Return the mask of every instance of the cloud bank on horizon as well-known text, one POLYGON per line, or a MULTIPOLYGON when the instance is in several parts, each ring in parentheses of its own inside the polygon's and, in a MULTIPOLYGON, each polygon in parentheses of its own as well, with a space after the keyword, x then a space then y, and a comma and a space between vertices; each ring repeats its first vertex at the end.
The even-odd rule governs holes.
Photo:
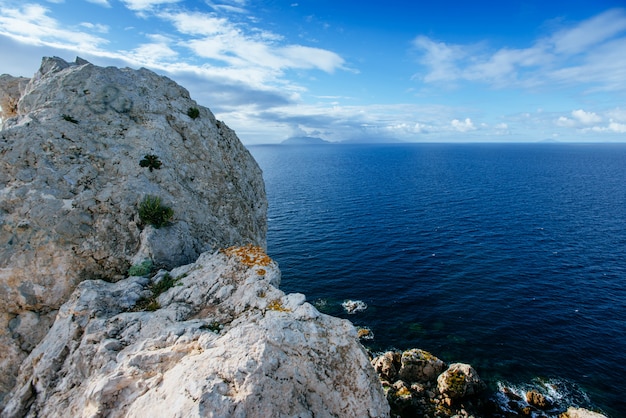
POLYGON ((423 142, 452 141, 534 141, 548 139, 585 142, 626 141, 626 10, 617 2, 599 0, 590 5, 573 2, 538 3, 525 2, 524 6, 496 6, 487 0, 448 10, 439 5, 380 5, 351 1, 309 0, 297 2, 242 0, 189 1, 175 0, 0 0, 0 73, 30 76, 37 70, 42 56, 56 55, 71 61, 78 55, 95 64, 150 68, 181 83, 199 103, 209 108, 236 131, 246 144, 279 142, 291 136, 313 136, 332 141, 386 139, 423 142))

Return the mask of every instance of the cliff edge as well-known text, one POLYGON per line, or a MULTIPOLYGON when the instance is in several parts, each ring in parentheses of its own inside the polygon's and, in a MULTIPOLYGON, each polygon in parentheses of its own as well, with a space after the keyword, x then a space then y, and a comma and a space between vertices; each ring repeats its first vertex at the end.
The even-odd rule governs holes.
POLYGON ((0 342, 0 399, 12 386, 17 365, 41 340, 51 325, 57 311, 80 281, 91 279, 120 280, 134 263, 148 261, 159 267, 171 268, 192 262, 204 251, 242 243, 265 245, 266 223, 266 201, 261 170, 231 129, 216 119, 209 110, 197 105, 186 90, 169 79, 144 69, 139 70, 97 67, 79 58, 73 64, 58 58, 44 58, 40 68, 31 79, 1 75, 0 82, 2 128, 0 132, 0 342))
POLYGON ((63 305, 51 330, 23 363, 13 391, 9 395, 2 417, 177 417, 389 417, 389 406, 366 352, 358 342, 356 330, 349 321, 321 314, 299 294, 286 295, 277 288, 281 277, 278 267, 259 247, 245 246, 202 254, 196 262, 170 271, 162 270, 152 277, 130 277, 116 283, 92 280, 82 282, 67 303, 63 305))

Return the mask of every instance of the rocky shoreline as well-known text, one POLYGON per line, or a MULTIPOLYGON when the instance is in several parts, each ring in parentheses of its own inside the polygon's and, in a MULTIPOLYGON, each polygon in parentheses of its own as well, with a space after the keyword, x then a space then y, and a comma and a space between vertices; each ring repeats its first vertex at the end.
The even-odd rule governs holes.
POLYGON ((551 417, 568 418, 601 418, 605 415, 582 408, 560 405, 558 401, 543 392, 541 387, 530 389, 521 394, 511 388, 503 386, 497 391, 489 390, 472 365, 460 363, 446 364, 431 353, 418 349, 411 349, 406 351, 389 351, 375 357, 371 361, 379 377, 390 405, 392 417, 439 417, 443 418, 456 417, 492 417, 503 418, 524 417, 547 418, 551 417))

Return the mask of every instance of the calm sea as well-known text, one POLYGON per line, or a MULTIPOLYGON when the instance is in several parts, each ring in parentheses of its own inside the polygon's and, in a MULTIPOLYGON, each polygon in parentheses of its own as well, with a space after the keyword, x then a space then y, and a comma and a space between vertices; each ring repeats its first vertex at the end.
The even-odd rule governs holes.
POLYGON ((280 265, 283 276, 281 287, 286 292, 302 292, 322 310, 373 330, 374 339, 363 342, 373 350, 422 348, 449 362, 470 362, 489 383, 501 382, 514 386, 542 382, 555 389, 554 396, 563 397, 562 402, 585 407, 598 407, 613 417, 626 417, 626 144, 575 145, 567 144, 407 144, 395 145, 249 146, 263 171, 269 203, 268 252, 280 265), (369 308, 350 316, 340 307, 344 300, 362 300, 369 308))

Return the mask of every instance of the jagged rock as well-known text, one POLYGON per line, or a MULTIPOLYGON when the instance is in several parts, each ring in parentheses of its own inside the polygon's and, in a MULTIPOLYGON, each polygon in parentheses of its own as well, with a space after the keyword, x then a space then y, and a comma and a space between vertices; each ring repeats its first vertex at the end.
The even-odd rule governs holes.
POLYGON ((448 369, 437 378, 437 386, 440 393, 446 398, 454 400, 463 398, 479 394, 486 387, 480 378, 478 374, 470 365, 461 363, 455 363, 450 365, 448 369))
POLYGON ((7 74, 0 75, 0 122, 6 119, 17 115, 17 105, 20 97, 29 79, 24 77, 14 77, 7 74))
POLYGON ((0 77, 0 104, 3 110, 0 137, 0 369, 0 407, 5 392, 12 387, 17 365, 47 331, 58 309, 79 282, 88 279, 120 280, 133 263, 147 254, 157 266, 169 269, 193 261, 204 251, 240 244, 265 245, 267 204, 261 170, 232 130, 213 116, 209 109, 197 105, 186 90, 169 79, 145 69, 136 70, 98 67, 80 59, 71 64, 59 58, 44 58, 38 72, 29 80, 7 76, 0 77), (146 194, 157 196, 175 212, 170 226, 148 233, 138 214, 138 206, 146 194), (146 155, 155 155, 162 165, 152 170, 139 164, 146 155), (198 109, 197 115, 188 116, 189 109, 198 109))
POLYGON ((402 352, 401 366, 398 372, 398 378, 408 383, 419 382, 427 382, 435 380, 440 373, 445 369, 445 363, 429 352, 419 349, 413 349, 402 352))
POLYGON ((549 409, 554 406, 551 401, 547 397, 536 390, 531 390, 526 393, 526 400, 528 404, 537 408, 542 409, 549 409))
POLYGON ((277 265, 255 247, 242 247, 223 252, 205 253, 193 264, 173 269, 167 276, 163 270, 153 278, 131 277, 115 283, 93 280, 82 282, 61 309, 51 330, 23 364, 2 417, 84 416, 287 417, 389 417, 389 407, 364 348, 359 344, 355 328, 348 321, 321 314, 299 294, 286 295, 278 289, 280 275, 277 265), (155 311, 136 311, 149 298, 155 298, 155 311), (170 284, 155 296, 155 280, 170 284))
POLYGON ((401 366, 402 353, 398 351, 389 351, 373 359, 371 362, 374 368, 381 378, 382 379, 388 382, 394 382, 398 375, 398 371, 401 366))

